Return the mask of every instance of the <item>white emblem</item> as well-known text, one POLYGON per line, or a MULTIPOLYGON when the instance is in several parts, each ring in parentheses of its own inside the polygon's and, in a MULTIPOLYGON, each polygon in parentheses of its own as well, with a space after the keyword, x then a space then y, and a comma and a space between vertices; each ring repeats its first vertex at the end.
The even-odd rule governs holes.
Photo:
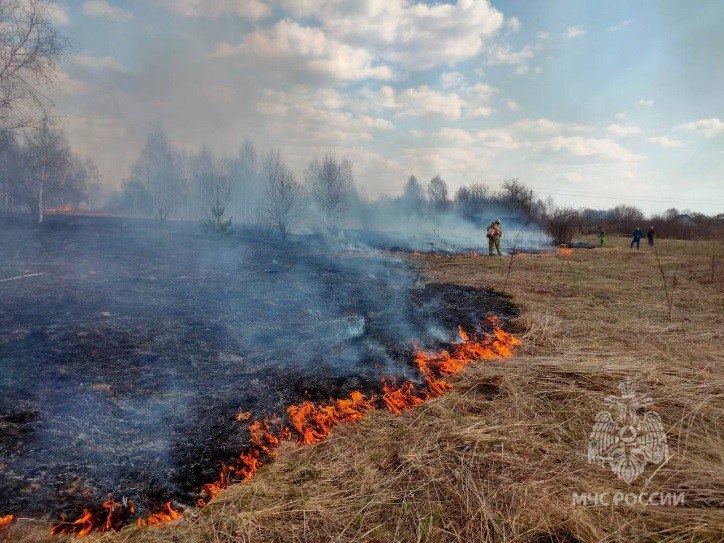
POLYGON ((642 474, 647 463, 660 463, 666 460, 669 455, 666 435, 658 413, 644 410, 653 404, 651 397, 645 393, 637 394, 634 385, 628 379, 618 384, 620 396, 607 396, 603 402, 610 407, 615 407, 615 416, 609 411, 602 411, 597 414, 588 442, 588 463, 604 467, 609 464, 612 472, 628 484, 642 474))

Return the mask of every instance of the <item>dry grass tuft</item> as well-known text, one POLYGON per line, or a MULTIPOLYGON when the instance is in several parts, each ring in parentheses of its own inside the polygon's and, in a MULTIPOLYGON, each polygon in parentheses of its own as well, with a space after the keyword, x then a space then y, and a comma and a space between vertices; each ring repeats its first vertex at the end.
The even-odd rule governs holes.
MULTIPOLYGON (((712 254, 722 255, 721 243, 658 241, 660 269, 650 251, 629 251, 625 240, 613 240, 611 248, 577 251, 571 256, 520 256, 508 277, 508 289, 524 312, 516 324, 526 345, 513 359, 470 366, 447 395, 396 417, 377 411, 361 424, 340 428, 330 440, 313 447, 284 446, 276 463, 268 466, 250 483, 229 488, 206 509, 189 511, 181 521, 162 529, 130 528, 118 533, 91 537, 89 541, 113 543, 323 542, 547 542, 654 541, 661 542, 722 541, 724 537, 724 448, 723 444, 724 380, 721 355, 724 291, 720 281, 712 280, 712 254), (651 393, 666 430, 672 456, 663 466, 651 466, 628 487, 608 470, 586 464, 586 442, 603 397, 616 393, 616 384, 627 376, 651 393), (627 506, 589 507, 572 504, 573 492, 685 492, 684 507, 627 506), (661 281, 684 265, 670 309, 661 281)), ((506 279, 509 263, 504 259, 469 257, 446 259, 416 258, 430 280, 496 287, 506 279)), ((46 527, 26 520, 13 526, 17 541, 44 541, 46 527)))

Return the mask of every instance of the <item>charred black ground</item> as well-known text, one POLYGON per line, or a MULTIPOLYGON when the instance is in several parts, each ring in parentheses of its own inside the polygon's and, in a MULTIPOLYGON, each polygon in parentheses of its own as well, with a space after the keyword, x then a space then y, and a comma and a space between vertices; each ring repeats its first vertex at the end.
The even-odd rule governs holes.
POLYGON ((431 348, 450 340, 459 323, 471 331, 486 314, 513 315, 516 309, 497 293, 445 284, 424 284, 408 262, 376 251, 340 251, 311 237, 280 241, 244 230, 224 239, 209 239, 197 225, 95 217, 50 217, 44 226, 0 223, 0 281, 0 298, 0 512, 37 516, 79 512, 83 505, 102 502, 108 494, 136 501, 141 512, 169 499, 192 504, 199 486, 216 478, 220 461, 235 456, 246 444, 246 426, 234 420, 238 411, 252 411, 255 417, 283 414, 287 405, 304 399, 325 400, 357 389, 367 392, 378 390, 380 375, 416 377, 409 364, 413 342, 431 348))

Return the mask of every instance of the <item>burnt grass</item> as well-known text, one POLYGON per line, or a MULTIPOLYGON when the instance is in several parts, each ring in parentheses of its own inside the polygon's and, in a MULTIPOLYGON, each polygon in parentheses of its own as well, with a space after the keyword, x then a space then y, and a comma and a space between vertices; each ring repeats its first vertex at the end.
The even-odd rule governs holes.
POLYGON ((381 376, 419 379, 411 364, 413 344, 436 349, 452 339, 458 325, 473 331, 486 315, 513 316, 516 308, 496 292, 448 284, 425 284, 408 261, 376 251, 342 251, 311 235, 283 240, 240 228, 222 240, 203 233, 198 224, 148 221, 106 217, 50 216, 43 225, 32 225, 22 218, 0 221, 0 281, 0 300, 0 512, 26 516, 76 515, 85 506, 102 502, 109 495, 134 501, 141 514, 170 499, 187 504, 195 502, 199 486, 216 478, 221 462, 233 457, 247 445, 246 424, 235 421, 238 411, 252 411, 254 418, 283 416, 286 406, 305 400, 322 401, 358 390, 368 393, 379 391, 381 376))

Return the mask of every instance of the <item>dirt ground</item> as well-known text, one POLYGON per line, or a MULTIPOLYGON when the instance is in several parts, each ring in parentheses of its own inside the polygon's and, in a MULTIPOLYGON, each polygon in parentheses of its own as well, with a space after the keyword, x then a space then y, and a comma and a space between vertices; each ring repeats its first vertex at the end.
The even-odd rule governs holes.
MULTIPOLYGON (((284 446, 278 458, 248 483, 232 486, 203 510, 188 510, 183 518, 164 528, 128 528, 119 533, 89 536, 88 541, 143 543, 178 542, 454 542, 722 541, 724 537, 724 371, 721 345, 724 332, 724 243, 658 240, 657 255, 647 246, 631 251, 626 238, 611 238, 606 248, 575 250, 572 255, 519 255, 513 258, 412 256, 429 281, 500 289, 510 293, 522 312, 514 325, 524 344, 512 359, 475 364, 464 371, 447 394, 397 416, 378 411, 358 425, 340 427, 330 440, 311 447, 284 446), (670 456, 664 463, 647 465, 643 474, 628 485, 608 469, 587 463, 587 445, 597 412, 605 410, 604 397, 618 394, 617 384, 627 378, 650 395, 665 428, 670 456), (609 505, 577 504, 574 494, 608 495, 609 505), (657 496, 653 502, 613 503, 615 494, 657 496), (668 494, 683 496, 683 503, 655 501, 668 494)), ((48 526, 38 521, 20 519, 11 526, 11 541, 46 541, 48 526)))

